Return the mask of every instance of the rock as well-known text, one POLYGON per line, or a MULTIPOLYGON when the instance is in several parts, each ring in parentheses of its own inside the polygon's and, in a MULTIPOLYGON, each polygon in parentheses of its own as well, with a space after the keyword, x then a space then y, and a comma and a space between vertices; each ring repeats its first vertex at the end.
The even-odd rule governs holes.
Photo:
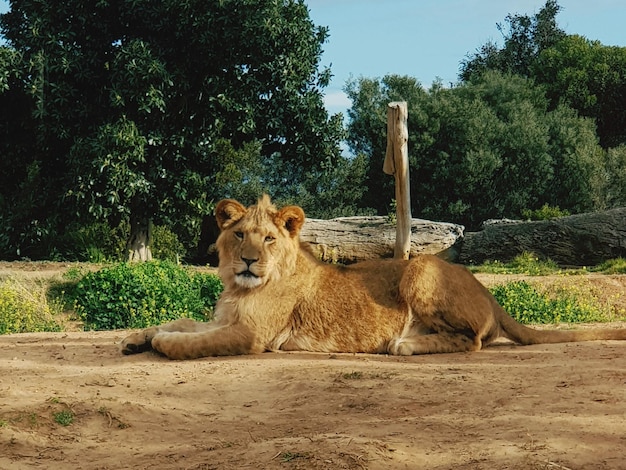
POLYGON ((592 266, 617 257, 626 257, 626 207, 599 212, 579 214, 545 221, 524 222, 486 225, 482 232, 466 232, 457 261, 463 264, 479 264, 489 260, 498 260, 506 263, 523 252, 532 252, 541 258, 549 258, 558 264, 564 266, 592 266))

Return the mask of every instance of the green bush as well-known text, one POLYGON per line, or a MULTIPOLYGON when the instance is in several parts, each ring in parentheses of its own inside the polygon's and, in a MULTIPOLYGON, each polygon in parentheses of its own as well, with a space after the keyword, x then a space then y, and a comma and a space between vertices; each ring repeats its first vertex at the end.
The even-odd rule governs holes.
POLYGON ((100 330, 131 328, 143 328, 184 317, 204 321, 210 319, 213 307, 222 289, 221 280, 216 275, 196 273, 167 261, 153 261, 142 263, 123 263, 88 274, 78 282, 76 296, 76 313, 85 323, 85 328, 100 330))
POLYGON ((560 209, 558 206, 549 206, 548 204, 544 204, 540 209, 533 210, 525 209, 520 212, 525 219, 537 221, 542 220, 547 220, 561 217, 570 216, 570 211, 560 209))
POLYGON ((151 251, 154 259, 163 260, 167 260, 173 262, 177 262, 185 256, 186 251, 183 245, 179 240, 178 236, 167 227, 165 226, 153 226, 153 231, 151 251))
POLYGON ((62 275, 62 279, 51 279, 46 292, 46 296, 49 302, 59 305, 62 310, 67 311, 73 310, 75 306, 77 294, 77 285, 82 278, 90 272, 87 264, 77 264, 68 268, 62 275))
POLYGON ((601 272, 605 274, 626 274, 626 259, 621 257, 613 259, 604 262, 592 269, 592 271, 597 272, 601 272))
MULTIPOLYGON (((128 260, 128 252, 126 243, 130 232, 130 225, 126 222, 121 222, 117 228, 110 228, 108 224, 99 222, 88 225, 71 228, 65 236, 60 238, 60 258, 64 259, 96 263, 115 262, 121 262, 128 260)), ((154 259, 176 262, 184 257, 186 250, 176 234, 166 226, 155 225, 152 229, 151 249, 154 259)))
POLYGON ((574 293, 563 290, 554 298, 539 292, 532 286, 524 281, 516 281, 506 284, 493 286, 490 290, 500 305, 519 322, 527 324, 534 323, 555 323, 596 322, 609 320, 610 314, 606 309, 592 301, 579 299, 574 293))
POLYGON ((549 259, 542 260, 532 252, 524 252, 514 258, 510 263, 512 270, 517 273, 537 276, 549 274, 559 271, 558 265, 553 261, 549 259))
POLYGON ((58 309, 47 302, 43 288, 32 283, 21 282, 15 279, 8 279, 0 282, 0 334, 51 331, 61 331, 62 327, 55 318, 58 309))
POLYGON ((78 226, 70 228, 65 236, 60 238, 60 245, 61 257, 64 259, 97 263, 122 261, 127 259, 126 243, 129 233, 129 225, 126 223, 121 223, 117 228, 112 228, 106 223, 102 222, 99 222, 84 226, 78 226))

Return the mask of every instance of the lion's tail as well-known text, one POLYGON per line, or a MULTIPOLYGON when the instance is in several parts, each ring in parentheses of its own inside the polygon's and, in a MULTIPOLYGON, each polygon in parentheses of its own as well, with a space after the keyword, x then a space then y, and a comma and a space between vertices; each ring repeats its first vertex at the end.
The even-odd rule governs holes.
POLYGON ((518 322, 511 316, 494 300, 494 312, 502 330, 503 336, 519 344, 523 345, 553 343, 575 342, 601 340, 626 340, 626 329, 600 329, 578 330, 538 330, 524 326, 518 322))

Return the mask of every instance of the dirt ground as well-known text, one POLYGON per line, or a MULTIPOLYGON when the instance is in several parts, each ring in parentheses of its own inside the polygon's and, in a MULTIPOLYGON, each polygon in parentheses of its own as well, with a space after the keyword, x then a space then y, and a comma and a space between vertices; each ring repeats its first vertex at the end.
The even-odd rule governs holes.
MULTIPOLYGON (((0 469, 242 469, 626 469, 626 342, 611 341, 518 347, 504 341, 477 353, 400 357, 342 354, 280 353, 174 362, 151 353, 123 357, 117 348, 126 331, 0 335, 0 469)), ((614 293, 625 292, 626 276, 609 278, 614 293)))

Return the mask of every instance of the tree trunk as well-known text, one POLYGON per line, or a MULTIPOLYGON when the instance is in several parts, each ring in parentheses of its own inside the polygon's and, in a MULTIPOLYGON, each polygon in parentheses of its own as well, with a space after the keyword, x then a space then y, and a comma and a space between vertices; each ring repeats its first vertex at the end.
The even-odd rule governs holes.
POLYGON ((127 247, 129 254, 129 261, 143 262, 152 260, 152 255, 150 246, 152 241, 152 221, 150 217, 137 214, 138 211, 131 210, 130 225, 131 233, 127 243, 127 247))
MULTIPOLYGON (((394 256, 396 240, 396 226, 389 223, 386 217, 378 216, 370 217, 342 217, 329 220, 307 219, 302 229, 300 236, 301 240, 308 243, 312 250, 321 260, 334 262, 351 263, 370 259, 389 258, 394 256)), ((430 221, 419 219, 410 219, 410 256, 414 256, 420 253, 435 254, 445 259, 454 259, 457 255, 456 251, 458 242, 462 240, 464 227, 456 224, 430 221)))
POLYGON ((202 220, 200 237, 198 243, 196 257, 193 259, 195 264, 203 265, 218 266, 219 260, 215 243, 220 232, 217 223, 216 218, 214 214, 204 215, 202 220))

